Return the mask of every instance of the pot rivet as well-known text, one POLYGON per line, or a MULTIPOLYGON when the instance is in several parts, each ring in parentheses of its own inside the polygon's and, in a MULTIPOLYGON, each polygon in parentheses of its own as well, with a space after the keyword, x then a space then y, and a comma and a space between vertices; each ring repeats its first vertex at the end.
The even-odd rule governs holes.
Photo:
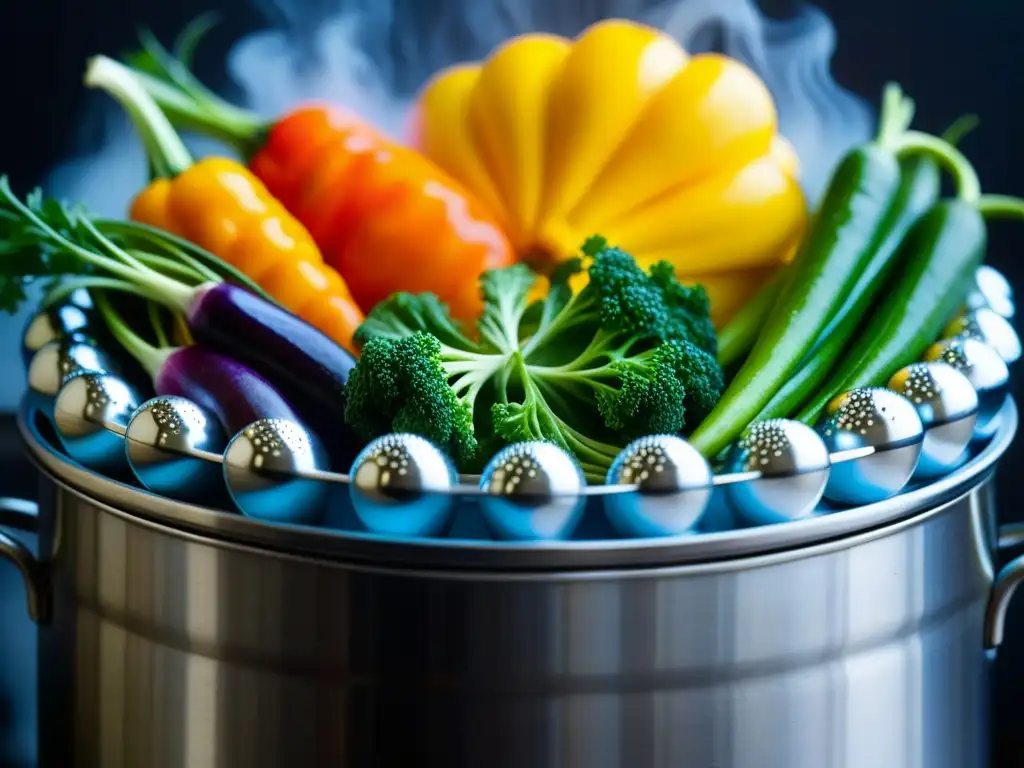
POLYGON ((219 423, 196 404, 184 398, 175 396, 160 396, 143 403, 130 418, 125 437, 128 460, 134 474, 141 484, 152 492, 184 501, 201 502, 213 498, 223 487, 222 469, 219 463, 197 456, 197 451, 221 457, 229 440, 219 423))
POLYGON ((932 478, 949 472, 964 460, 965 452, 973 433, 977 417, 979 400, 976 392, 967 377, 948 364, 937 362, 924 362, 908 365, 889 379, 888 388, 904 396, 915 408, 925 430, 922 451, 914 477, 932 478))
POLYGON ((979 401, 977 418, 973 435, 977 439, 986 439, 992 436, 998 427, 999 415, 1006 398, 1009 386, 1009 370, 1005 362, 994 349, 974 338, 945 339, 931 346, 924 355, 925 362, 945 362, 962 373, 974 387, 979 401))
POLYGON ((1017 334, 1008 320, 989 308, 983 307, 962 313, 947 326, 943 333, 943 339, 958 338, 974 338, 992 347, 1009 366, 1014 363, 1021 357, 1021 343, 1017 334))
POLYGON ((80 371, 67 378, 57 394, 54 404, 54 425, 65 451, 72 459, 89 468, 105 474, 124 474, 129 470, 124 441, 127 425, 138 404, 138 396, 125 382, 111 374, 87 371, 80 371))

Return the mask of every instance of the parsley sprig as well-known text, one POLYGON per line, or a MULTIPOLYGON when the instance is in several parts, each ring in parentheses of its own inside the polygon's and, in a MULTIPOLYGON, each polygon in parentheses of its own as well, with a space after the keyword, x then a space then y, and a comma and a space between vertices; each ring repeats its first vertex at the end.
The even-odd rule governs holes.
POLYGON ((266 294, 247 277, 215 256, 182 239, 161 230, 134 222, 94 217, 84 206, 67 204, 36 190, 21 199, 12 191, 7 176, 0 176, 0 311, 13 313, 27 300, 26 287, 41 280, 47 293, 43 303, 50 303, 80 287, 123 291, 179 309, 186 303, 194 287, 202 283, 226 281, 245 286, 266 298, 266 294))

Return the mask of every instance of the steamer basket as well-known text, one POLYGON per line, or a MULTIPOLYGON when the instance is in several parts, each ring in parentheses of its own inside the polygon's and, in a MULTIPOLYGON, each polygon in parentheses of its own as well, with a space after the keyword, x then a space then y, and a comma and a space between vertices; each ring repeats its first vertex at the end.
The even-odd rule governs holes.
MULTIPOLYGON (((23 406, 18 424, 33 461, 45 472, 94 499, 115 508, 167 526, 214 538, 291 554, 321 556, 347 561, 426 568, 508 570, 584 570, 688 564, 739 558, 807 546, 897 522, 959 496, 991 471, 1016 432, 1016 405, 1008 400, 998 436, 974 451, 975 455, 957 470, 931 484, 914 486, 883 502, 833 511, 826 509, 815 516, 786 523, 736 528, 675 537, 624 539, 598 529, 598 537, 564 541, 510 542, 484 538, 478 524, 468 538, 394 538, 338 528, 289 524, 276 525, 227 511, 183 503, 150 493, 140 487, 101 476, 64 456, 51 427, 38 409, 23 406)), ((455 496, 456 513, 469 520, 479 516, 478 493, 455 496)), ((337 519, 344 519, 352 513, 345 486, 340 487, 329 502, 337 519)), ((602 487, 593 487, 587 511, 593 531, 593 518, 603 517, 599 507, 602 487)), ((711 518, 730 515, 722 499, 712 505, 711 518)))

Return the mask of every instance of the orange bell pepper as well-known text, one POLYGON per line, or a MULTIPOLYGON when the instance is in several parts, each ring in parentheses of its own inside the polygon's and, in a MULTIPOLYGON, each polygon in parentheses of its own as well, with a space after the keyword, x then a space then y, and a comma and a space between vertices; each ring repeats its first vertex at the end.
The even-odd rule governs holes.
POLYGON ((485 270, 513 264, 514 254, 507 239, 483 207, 420 153, 396 144, 351 112, 327 106, 301 108, 278 120, 269 131, 265 145, 252 157, 250 168, 308 229, 333 265, 344 275, 360 305, 367 310, 396 291, 434 292, 447 303, 455 317, 474 317, 481 306, 477 277, 485 270))
POLYGON ((317 245, 304 226, 273 197, 262 182, 238 161, 213 156, 193 163, 186 148, 156 104, 137 83, 133 74, 119 63, 100 57, 91 62, 86 78, 87 85, 105 90, 126 109, 143 140, 157 178, 137 195, 130 207, 131 219, 157 227, 195 243, 245 273, 280 304, 354 353, 352 336, 365 317, 336 270, 325 264, 317 245))
POLYGON ((184 66, 154 41, 148 41, 144 52, 134 57, 136 77, 174 124, 214 136, 234 146, 248 161, 250 169, 297 219, 307 227, 328 263, 340 272, 364 312, 395 291, 434 292, 449 305, 454 317, 475 317, 481 306, 478 277, 486 269, 509 266, 516 256, 496 217, 457 181, 421 153, 393 142, 351 111, 327 105, 304 106, 270 123, 221 99, 199 83, 184 66))
POLYGON ((611 20, 594 24, 574 40, 546 34, 523 35, 502 45, 483 63, 451 67, 432 78, 420 96, 412 125, 412 142, 499 214, 518 253, 543 264, 574 254, 585 237, 597 232, 634 255, 643 266, 664 259, 673 263, 681 279, 702 282, 710 293, 715 320, 721 324, 787 255, 801 236, 807 217, 806 203, 798 182, 796 153, 777 132, 777 116, 772 97, 758 77, 741 63, 717 54, 690 56, 667 34, 631 21, 611 20))

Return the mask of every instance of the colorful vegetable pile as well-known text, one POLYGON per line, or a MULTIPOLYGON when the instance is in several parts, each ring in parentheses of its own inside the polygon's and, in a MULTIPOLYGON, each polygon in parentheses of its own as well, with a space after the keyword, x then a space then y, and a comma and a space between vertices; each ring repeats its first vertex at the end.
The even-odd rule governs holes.
POLYGON ((590 483, 603 483, 620 451, 635 438, 655 434, 684 435, 709 461, 719 458, 752 423, 781 416, 815 424, 833 397, 855 388, 882 385, 900 368, 919 359, 963 307, 976 269, 985 258, 987 218, 1024 216, 1024 201, 981 193, 977 175, 955 145, 971 124, 961 120, 942 138, 911 129, 915 105, 895 85, 885 89, 877 137, 844 156, 812 218, 808 216, 794 152, 779 135, 772 97, 751 70, 721 55, 690 56, 663 33, 631 22, 608 20, 572 40, 531 34, 504 44, 483 63, 455 67, 434 77, 419 99, 411 147, 390 139, 341 105, 304 106, 268 124, 202 87, 186 66, 201 28, 189 29, 171 53, 147 35, 141 51, 119 62, 99 55, 87 64, 85 84, 111 95, 131 117, 152 169, 123 220, 104 220, 35 192, 23 199, 0 182, 0 306, 10 312, 25 300, 29 283, 45 281, 44 307, 59 308, 74 292, 88 291, 108 333, 145 372, 153 393, 186 397, 210 413, 230 435, 265 417, 298 420, 320 436, 343 472, 368 441, 397 431, 424 436, 453 459, 460 472, 477 473, 508 444, 539 440, 556 444, 574 457, 590 483), (242 155, 192 160, 177 130, 206 132, 242 155), (941 200, 941 174, 953 180, 954 196, 941 200))

